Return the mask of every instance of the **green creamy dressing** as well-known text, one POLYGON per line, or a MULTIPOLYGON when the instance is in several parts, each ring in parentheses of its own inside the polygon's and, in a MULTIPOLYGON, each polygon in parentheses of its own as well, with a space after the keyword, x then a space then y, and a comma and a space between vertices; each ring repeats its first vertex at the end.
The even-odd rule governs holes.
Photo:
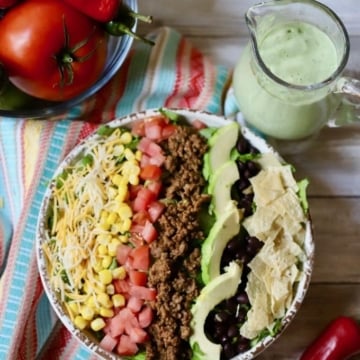
MULTIPOLYGON (((248 45, 234 71, 233 82, 234 92, 246 121, 265 134, 280 139, 292 140, 305 138, 317 132, 328 120, 335 110, 339 101, 337 97, 330 93, 329 87, 311 91, 291 90, 286 86, 277 84, 266 76, 254 62, 251 46, 248 45)), ((302 22, 279 23, 257 39, 260 56, 268 69, 281 80, 293 85, 309 85, 321 82, 330 77, 336 70, 339 62, 335 45, 325 32, 313 25, 302 22)))

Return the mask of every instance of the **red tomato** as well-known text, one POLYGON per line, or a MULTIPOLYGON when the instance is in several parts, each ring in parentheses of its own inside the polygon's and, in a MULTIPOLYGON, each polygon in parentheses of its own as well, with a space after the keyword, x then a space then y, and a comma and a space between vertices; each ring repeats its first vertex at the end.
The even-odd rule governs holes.
POLYGON ((152 191, 148 189, 143 187, 144 188, 140 189, 136 197, 133 202, 132 206, 134 211, 137 212, 147 210, 148 205, 153 201, 156 199, 155 195, 152 191))
POLYGON ((133 285, 132 285, 129 290, 129 294, 132 296, 137 297, 137 298, 149 301, 152 301, 156 299, 156 290, 153 288, 149 288, 141 286, 133 285))
POLYGON ((133 297, 130 297, 128 300, 127 304, 127 308, 131 310, 134 314, 137 314, 141 309, 144 303, 144 300, 133 297))
POLYGON ((8 8, 12 6, 18 2, 18 0, 0 0, 0 9, 3 9, 8 8))
POLYGON ((138 351, 138 347, 134 341, 128 335, 124 334, 125 335, 121 335, 120 338, 119 343, 117 347, 117 351, 119 355, 128 356, 135 355, 138 351))
POLYGON ((158 220, 158 219, 161 215, 163 212, 165 208, 165 205, 162 203, 158 201, 153 201, 148 207, 148 214, 150 218, 151 222, 153 222, 153 223, 158 220))
POLYGON ((66 100, 79 94, 91 86, 99 77, 105 65, 107 50, 107 37, 105 31, 90 19, 62 1, 52 0, 27 0, 10 9, 0 21, 0 60, 8 74, 11 82, 21 90, 35 97, 55 101, 66 100))
POLYGON ((134 270, 130 270, 129 273, 129 278, 131 283, 135 285, 144 286, 146 285, 147 281, 147 275, 145 272, 141 271, 134 270))
POLYGON ((112 352, 118 343, 118 340, 113 338, 110 334, 106 334, 102 339, 99 344, 100 347, 107 351, 112 352))
POLYGON ((144 306, 138 315, 138 318, 139 324, 141 328, 145 328, 149 326, 151 323, 153 319, 153 313, 152 309, 148 306, 144 306))
POLYGON ((140 178, 143 180, 159 180, 161 176, 162 172, 161 168, 159 166, 151 164, 148 164, 143 167, 140 172, 140 178))
POLYGON ((158 234, 156 229, 153 224, 149 221, 146 221, 143 229, 141 234, 144 239, 148 244, 152 242, 157 239, 158 234))
POLYGON ((132 249, 130 257, 133 259, 132 263, 133 269, 144 271, 146 271, 149 269, 150 261, 150 250, 148 245, 142 245, 132 249))
POLYGON ((116 252, 116 256, 117 262, 121 265, 125 265, 127 259, 131 251, 131 247, 128 246, 124 244, 119 244, 117 247, 116 252))
POLYGON ((135 343, 143 343, 147 341, 149 337, 146 331, 140 328, 135 328, 134 326, 129 332, 130 339, 135 343))

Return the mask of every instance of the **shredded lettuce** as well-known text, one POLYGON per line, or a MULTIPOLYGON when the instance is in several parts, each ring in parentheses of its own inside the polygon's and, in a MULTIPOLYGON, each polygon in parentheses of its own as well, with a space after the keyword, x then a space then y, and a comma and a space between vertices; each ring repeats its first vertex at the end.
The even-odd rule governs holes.
POLYGON ((305 213, 309 212, 308 211, 309 205, 308 207, 307 193, 306 193, 309 183, 308 179, 304 179, 298 182, 298 188, 299 188, 298 192, 298 196, 300 200, 301 205, 305 213))

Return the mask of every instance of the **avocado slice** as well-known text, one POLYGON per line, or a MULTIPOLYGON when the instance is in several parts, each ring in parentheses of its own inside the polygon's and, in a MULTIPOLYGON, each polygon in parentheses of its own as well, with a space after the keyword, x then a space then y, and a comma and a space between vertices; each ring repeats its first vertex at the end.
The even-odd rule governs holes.
POLYGON ((213 279, 220 275, 220 264, 222 255, 225 247, 229 240, 239 233, 240 229, 240 211, 233 202, 230 202, 224 213, 219 216, 210 231, 202 246, 201 251, 202 255, 201 262, 201 273, 204 284, 208 284, 213 279))
POLYGON ((204 158, 204 169, 203 173, 205 178, 208 180, 214 171, 220 167, 223 163, 227 162, 230 158, 231 151, 234 147, 238 139, 240 127, 238 123, 233 121, 228 124, 218 129, 210 138, 208 142, 210 149, 206 154, 204 158))
POLYGON ((207 316, 214 307, 224 300, 228 299, 236 293, 239 284, 241 280, 242 266, 234 261, 229 264, 224 273, 218 276, 202 289, 200 294, 193 306, 191 310, 193 318, 192 319, 191 326, 193 330, 193 333, 190 338, 190 344, 193 351, 192 360, 207 360, 209 359, 216 360, 220 359, 221 349, 221 345, 211 342, 207 337, 204 331, 204 327, 207 316))
POLYGON ((239 178, 239 172, 235 161, 227 161, 219 167, 211 177, 209 184, 208 191, 212 196, 211 205, 210 209, 217 217, 224 213, 229 205, 230 206, 233 201, 231 198, 231 190, 232 186, 239 178))

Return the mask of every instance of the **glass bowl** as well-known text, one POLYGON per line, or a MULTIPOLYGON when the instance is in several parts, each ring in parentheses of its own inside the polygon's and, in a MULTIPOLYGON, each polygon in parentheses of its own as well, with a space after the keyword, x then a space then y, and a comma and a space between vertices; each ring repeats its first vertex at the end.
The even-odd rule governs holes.
MULTIPOLYGON (((0 117, 25 118, 29 118, 38 119, 45 118, 64 113, 73 107, 79 104, 92 96, 102 88, 116 73, 120 68, 124 61, 133 43, 133 37, 126 35, 118 37, 109 36, 108 45, 108 55, 105 67, 100 77, 92 86, 82 93, 75 97, 67 101, 57 102, 43 101, 36 99, 31 107, 27 107, 10 110, 6 110, 0 109, 0 117)), ((137 0, 123 0, 123 3, 136 12, 137 10, 137 0)), ((136 31, 137 21, 131 31, 136 31)))

